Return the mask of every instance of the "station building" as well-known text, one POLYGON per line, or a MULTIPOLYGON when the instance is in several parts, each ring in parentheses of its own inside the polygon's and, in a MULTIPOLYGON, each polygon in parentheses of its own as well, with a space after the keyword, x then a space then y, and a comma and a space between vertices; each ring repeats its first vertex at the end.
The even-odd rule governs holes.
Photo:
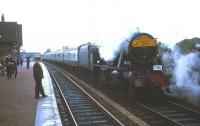
POLYGON ((10 54, 13 56, 17 56, 19 59, 20 55, 20 49, 23 44, 22 37, 22 25, 17 23, 18 22, 5 22, 4 14, 3 13, 1 17, 0 28, 0 57, 10 54))

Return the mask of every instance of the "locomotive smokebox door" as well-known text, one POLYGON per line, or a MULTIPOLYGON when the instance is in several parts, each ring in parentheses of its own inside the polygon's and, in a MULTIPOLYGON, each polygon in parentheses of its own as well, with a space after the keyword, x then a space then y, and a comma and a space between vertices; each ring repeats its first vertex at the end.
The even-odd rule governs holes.
POLYGON ((132 60, 136 61, 140 63, 146 63, 150 62, 156 57, 157 53, 157 44, 156 39, 152 36, 148 34, 144 33, 142 33, 137 35, 132 38, 130 43, 129 44, 129 55, 132 59, 132 60))

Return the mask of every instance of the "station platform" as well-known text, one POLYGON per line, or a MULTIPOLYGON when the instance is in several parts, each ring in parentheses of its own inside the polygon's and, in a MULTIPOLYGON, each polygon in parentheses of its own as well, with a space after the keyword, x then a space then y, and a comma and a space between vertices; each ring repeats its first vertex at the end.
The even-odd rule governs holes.
POLYGON ((58 111, 55 97, 51 80, 50 76, 46 68, 42 63, 42 65, 44 76, 43 81, 42 79, 43 84, 43 87, 45 92, 48 97, 35 99, 35 82, 33 78, 33 74, 32 67, 34 62, 31 62, 30 66, 30 70, 26 68, 26 64, 24 62, 23 66, 18 66, 18 74, 15 80, 13 77, 11 80, 8 80, 6 76, 0 77, 0 126, 62 126, 62 125, 58 111))

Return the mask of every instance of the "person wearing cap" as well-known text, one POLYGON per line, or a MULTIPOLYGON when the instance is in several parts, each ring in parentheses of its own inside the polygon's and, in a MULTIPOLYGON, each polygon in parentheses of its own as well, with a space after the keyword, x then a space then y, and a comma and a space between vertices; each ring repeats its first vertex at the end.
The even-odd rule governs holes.
POLYGON ((43 71, 41 66, 40 63, 42 61, 41 57, 36 57, 36 60, 33 66, 33 76, 36 83, 35 90, 35 98, 39 98, 39 93, 41 93, 42 97, 47 97, 47 95, 45 93, 42 85, 43 71))

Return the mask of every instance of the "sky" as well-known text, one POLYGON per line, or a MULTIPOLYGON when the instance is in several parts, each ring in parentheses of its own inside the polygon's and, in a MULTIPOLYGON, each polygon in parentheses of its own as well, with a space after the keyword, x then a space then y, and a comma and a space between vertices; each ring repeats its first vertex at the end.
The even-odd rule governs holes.
POLYGON ((200 17, 199 0, 126 0, 16 0, 0 0, 0 15, 3 13, 5 17, 5 21, 15 21, 19 24, 22 24, 23 36, 23 44, 22 49, 28 51, 44 52, 49 48, 52 50, 60 49, 64 46, 74 47, 89 42, 94 42, 101 46, 110 47, 115 47, 123 40, 138 29, 141 32, 145 32, 151 34, 158 40, 171 46, 177 42, 187 38, 200 37, 200 17))

